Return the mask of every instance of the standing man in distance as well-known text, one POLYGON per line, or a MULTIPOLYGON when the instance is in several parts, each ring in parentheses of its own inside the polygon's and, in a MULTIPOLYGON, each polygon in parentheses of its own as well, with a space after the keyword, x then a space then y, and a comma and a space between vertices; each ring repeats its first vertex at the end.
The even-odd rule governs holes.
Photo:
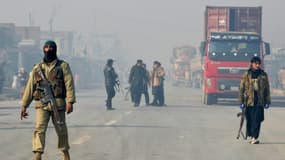
POLYGON ((164 89, 164 80, 165 72, 163 67, 162 67, 160 62, 156 61, 154 61, 153 66, 153 70, 151 74, 152 78, 152 91, 154 98, 153 97, 153 102, 150 104, 153 106, 165 106, 164 89))
POLYGON ((21 116, 21 120, 27 118, 28 114, 26 111, 32 101, 35 100, 36 115, 36 119, 34 132, 33 137, 33 148, 34 156, 33 160, 41 160, 42 154, 44 153, 45 143, 45 138, 46 132, 50 118, 51 118, 58 136, 58 148, 63 154, 63 160, 70 160, 69 150, 68 133, 66 124, 65 119, 65 113, 70 114, 73 110, 73 105, 76 101, 75 96, 75 91, 73 78, 71 70, 68 63, 64 61, 57 58, 57 47, 55 41, 47 41, 44 45, 43 49, 44 55, 43 61, 40 63, 35 65, 30 74, 22 99, 21 116), (39 74, 40 68, 44 75, 51 85, 53 96, 55 99, 57 109, 59 116, 63 123, 62 124, 58 124, 55 119, 50 103, 43 104, 41 100, 46 94, 42 88, 45 86, 43 78, 39 74))
POLYGON ((1 49, 0 47, 0 94, 2 94, 4 85, 5 77, 5 73, 4 69, 7 62, 7 53, 5 49, 1 49))
POLYGON ((107 94, 107 98, 106 103, 107 110, 114 110, 114 108, 112 106, 112 99, 115 95, 115 84, 119 82, 118 80, 118 76, 113 67, 113 64, 114 60, 108 58, 107 63, 104 69, 105 85, 106 90, 107 94))
POLYGON ((144 62, 142 65, 145 70, 146 78, 143 79, 143 87, 142 94, 143 94, 145 98, 145 102, 146 106, 149 106, 150 105, 149 98, 148 88, 151 84, 150 74, 146 67, 146 65, 144 62))
POLYGON ((20 93, 20 98, 22 97, 26 84, 28 80, 28 76, 29 76, 27 72, 25 71, 24 67, 20 67, 22 68, 19 68, 19 70, 17 74, 17 81, 18 85, 16 85, 20 88, 17 88, 19 93, 20 93))
POLYGON ((260 68, 261 63, 261 59, 258 57, 253 57, 250 62, 250 67, 248 71, 244 73, 244 74, 241 80, 240 87, 239 102, 240 100, 240 107, 242 110, 245 106, 246 108, 246 113, 245 111, 247 122, 247 126, 246 124, 247 132, 247 136, 251 137, 250 143, 253 144, 258 144, 259 142, 258 138, 260 132, 261 124, 264 120, 264 108, 268 109, 271 102, 270 93, 270 88, 267 73, 260 68))
POLYGON ((136 64, 137 65, 133 66, 130 72, 129 79, 131 95, 132 95, 134 104, 134 107, 138 107, 140 105, 141 97, 143 90, 143 81, 147 81, 147 78, 146 69, 144 69, 142 65, 143 65, 143 61, 140 59, 138 59, 136 64))

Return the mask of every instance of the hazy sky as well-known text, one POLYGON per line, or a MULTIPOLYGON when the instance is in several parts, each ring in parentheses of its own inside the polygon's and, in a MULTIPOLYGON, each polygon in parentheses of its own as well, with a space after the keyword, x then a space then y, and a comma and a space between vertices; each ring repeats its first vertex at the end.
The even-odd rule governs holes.
POLYGON ((275 44, 275 46, 285 45, 282 38, 285 34, 285 22, 282 20, 285 0, 80 0, 50 0, 46 1, 42 0, 1 0, 0 13, 0 22, 12 22, 18 25, 28 25, 28 14, 32 13, 35 24, 46 30, 49 28, 48 22, 52 11, 52 7, 56 5, 57 11, 54 20, 54 26, 55 30, 73 30, 87 34, 92 33, 112 33, 116 34, 120 37, 124 50, 129 54, 149 56, 149 59, 157 59, 161 57, 166 60, 171 54, 171 48, 177 45, 189 44, 198 45, 203 37, 203 29, 204 11, 206 5, 241 6, 263 6, 263 36, 264 40, 275 44))

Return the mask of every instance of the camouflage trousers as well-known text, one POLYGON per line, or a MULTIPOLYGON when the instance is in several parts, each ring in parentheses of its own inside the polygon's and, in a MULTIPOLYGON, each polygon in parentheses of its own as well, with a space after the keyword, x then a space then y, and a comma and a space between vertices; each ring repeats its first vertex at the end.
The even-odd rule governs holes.
POLYGON ((68 133, 65 121, 65 112, 63 111, 59 111, 59 115, 64 123, 65 124, 60 124, 60 128, 59 126, 56 122, 55 124, 53 112, 41 108, 37 108, 36 111, 36 119, 34 132, 33 137, 33 145, 32 143, 33 152, 39 152, 43 153, 44 152, 45 144, 46 131, 48 126, 49 120, 52 119, 53 124, 58 137, 58 149, 62 151, 68 150, 69 148, 68 137, 68 133))

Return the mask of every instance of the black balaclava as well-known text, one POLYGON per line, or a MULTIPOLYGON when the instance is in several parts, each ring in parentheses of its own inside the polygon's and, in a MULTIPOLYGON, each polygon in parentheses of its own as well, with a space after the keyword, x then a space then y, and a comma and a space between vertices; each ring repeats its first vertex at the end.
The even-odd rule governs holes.
POLYGON ((57 53, 56 55, 57 51, 57 47, 55 42, 53 41, 49 41, 51 40, 47 41, 46 41, 43 48, 44 54, 44 59, 43 57, 44 62, 45 62, 49 63, 55 60, 56 58, 57 60, 57 53), (45 53, 44 48, 48 46, 48 45, 54 49, 51 51, 46 52, 45 53))

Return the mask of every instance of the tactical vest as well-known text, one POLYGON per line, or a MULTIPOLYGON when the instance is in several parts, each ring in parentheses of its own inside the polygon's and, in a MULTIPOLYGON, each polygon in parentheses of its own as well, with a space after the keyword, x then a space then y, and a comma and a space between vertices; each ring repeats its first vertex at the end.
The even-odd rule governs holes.
MULTIPOLYGON (((66 89, 64 83, 64 78, 63 71, 61 67, 61 64, 64 62, 60 60, 58 60, 55 66, 48 74, 49 75, 45 75, 47 80, 50 82, 51 86, 54 96, 54 98, 66 98, 66 89)), ((35 87, 36 89, 34 93, 33 94, 35 100, 39 100, 44 97, 44 92, 41 88, 43 87, 43 80, 42 78, 37 71, 42 64, 41 62, 36 69, 36 72, 34 72, 34 76, 36 81, 35 83, 35 87)), ((44 74, 45 73, 46 73, 44 68, 42 66, 41 68, 44 74)))

